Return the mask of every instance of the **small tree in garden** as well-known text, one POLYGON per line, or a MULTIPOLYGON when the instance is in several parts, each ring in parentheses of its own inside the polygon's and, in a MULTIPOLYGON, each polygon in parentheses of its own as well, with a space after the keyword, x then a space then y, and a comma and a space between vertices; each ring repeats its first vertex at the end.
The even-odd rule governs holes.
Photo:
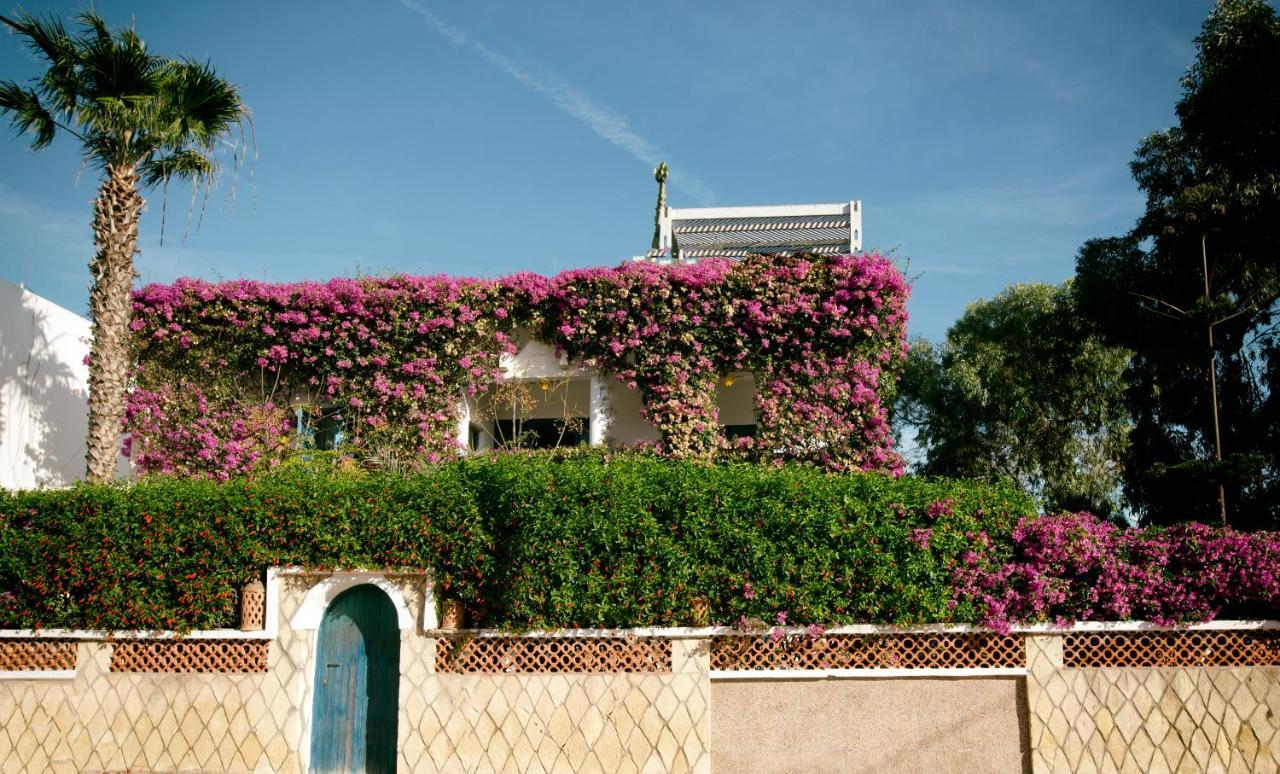
POLYGON ((95 252, 91 262, 90 315, 94 329, 91 349, 87 475, 92 480, 109 480, 114 472, 128 376, 131 297, 139 221, 145 202, 140 191, 179 178, 192 181, 194 194, 204 184, 206 193, 218 173, 217 148, 228 135, 239 130, 242 149, 249 113, 235 86, 217 75, 209 64, 152 55, 133 28, 110 30, 100 15, 90 11, 76 15, 81 31, 71 34, 57 18, 20 14, 17 19, 0 18, 48 67, 27 89, 12 81, 0 81, 0 108, 19 132, 33 134, 32 150, 48 147, 59 133, 69 134, 81 143, 85 159, 103 173, 92 217, 95 252))
POLYGON ((570 398, 571 378, 535 380, 506 380, 495 385, 485 397, 473 418, 481 421, 482 433, 487 437, 494 448, 513 450, 529 448, 542 444, 554 448, 572 444, 586 435, 587 427, 579 412, 585 408, 577 405, 570 398), (541 439, 534 427, 536 413, 552 413, 550 435, 541 439))

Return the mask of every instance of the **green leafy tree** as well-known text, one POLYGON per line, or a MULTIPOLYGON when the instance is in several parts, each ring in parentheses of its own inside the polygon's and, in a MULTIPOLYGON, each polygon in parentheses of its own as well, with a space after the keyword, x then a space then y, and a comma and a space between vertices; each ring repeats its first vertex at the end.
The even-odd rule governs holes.
POLYGON ((1112 343, 1136 352, 1127 376, 1127 402, 1135 425, 1124 474, 1126 493, 1144 519, 1160 524, 1191 518, 1223 520, 1239 528, 1275 528, 1280 522, 1276 469, 1280 420, 1276 317, 1280 295, 1280 25, 1275 10, 1264 0, 1223 0, 1212 9, 1197 40, 1198 54, 1183 81, 1183 95, 1176 108, 1178 125, 1152 134, 1140 144, 1131 168, 1147 199, 1145 211, 1129 235, 1086 242, 1077 259, 1077 303, 1112 343))
POLYGON ((1037 283, 1011 286, 993 299, 972 303, 938 346, 923 340, 914 341, 901 387, 896 420, 916 429, 918 442, 925 455, 921 473, 1011 480, 1040 499, 1046 509, 1088 510, 1111 517, 1121 513, 1120 484, 1121 463, 1130 427, 1123 403, 1123 374, 1130 354, 1124 349, 1105 345, 1078 315, 1070 282, 1060 286, 1037 283))
POLYGON ((238 148, 243 148, 249 113, 235 86, 217 75, 209 64, 168 58, 150 53, 133 28, 111 30, 96 12, 77 14, 80 31, 70 33, 57 18, 20 14, 17 19, 0 18, 47 67, 27 88, 12 81, 0 81, 0 108, 20 133, 33 135, 32 150, 47 148, 59 134, 69 134, 81 144, 84 159, 102 172, 92 223, 95 251, 91 262, 90 312, 93 328, 90 368, 89 424, 87 469, 90 480, 109 480, 114 473, 126 386, 132 289, 140 216, 145 204, 141 191, 179 177, 193 182, 193 195, 203 183, 207 192, 219 169, 218 147, 232 133, 239 132, 238 148))

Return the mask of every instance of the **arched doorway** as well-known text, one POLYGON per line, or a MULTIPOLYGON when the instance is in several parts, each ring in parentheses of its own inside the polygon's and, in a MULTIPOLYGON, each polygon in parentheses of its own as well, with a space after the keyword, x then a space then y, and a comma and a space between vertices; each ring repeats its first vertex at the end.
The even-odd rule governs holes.
POLYGON ((312 719, 310 769, 315 772, 396 772, 396 758, 399 661, 399 634, 396 609, 385 593, 373 585, 360 585, 340 593, 326 609, 319 628, 312 719))

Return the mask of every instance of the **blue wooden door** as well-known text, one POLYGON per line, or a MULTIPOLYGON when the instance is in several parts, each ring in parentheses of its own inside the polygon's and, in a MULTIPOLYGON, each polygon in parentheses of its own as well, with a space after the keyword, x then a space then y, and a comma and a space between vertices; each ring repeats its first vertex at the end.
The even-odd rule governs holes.
POLYGON ((399 659, 399 635, 395 608, 384 593, 372 585, 361 585, 341 593, 327 608, 319 630, 311 736, 311 770, 315 772, 395 772, 396 757, 399 659))

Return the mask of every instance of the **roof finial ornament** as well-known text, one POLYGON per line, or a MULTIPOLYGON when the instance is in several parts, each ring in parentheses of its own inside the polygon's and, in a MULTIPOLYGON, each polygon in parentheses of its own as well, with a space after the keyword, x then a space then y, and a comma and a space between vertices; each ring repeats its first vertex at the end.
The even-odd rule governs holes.
POLYGON ((654 170, 654 179, 659 184, 652 242, 652 249, 656 250, 660 248, 661 224, 662 215, 666 205, 666 183, 668 176, 668 167, 665 161, 661 161, 654 170))

